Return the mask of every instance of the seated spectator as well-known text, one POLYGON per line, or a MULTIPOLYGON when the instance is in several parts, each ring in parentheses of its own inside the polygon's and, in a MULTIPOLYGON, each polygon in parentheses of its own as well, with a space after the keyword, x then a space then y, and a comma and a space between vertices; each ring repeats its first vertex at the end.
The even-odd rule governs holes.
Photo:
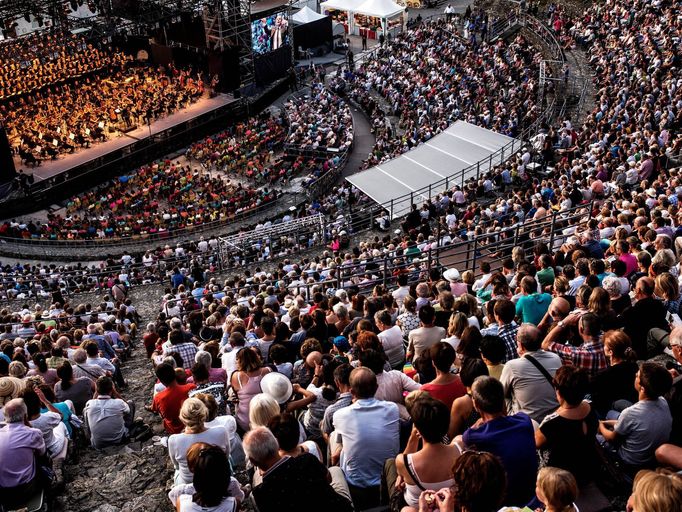
POLYGON ((598 419, 589 402, 585 400, 588 389, 588 376, 584 370, 571 366, 563 366, 557 370, 554 377, 557 399, 560 405, 556 412, 546 416, 535 433, 536 448, 540 449, 546 465, 569 471, 581 487, 594 479, 598 462, 595 450, 596 435, 598 430, 598 419))
POLYGON ((408 361, 419 358, 422 352, 426 351, 433 345, 445 338, 445 330, 441 327, 435 326, 435 310, 429 303, 419 308, 418 314, 420 322, 420 327, 410 331, 408 338, 408 345, 406 357, 408 361))
POLYGON ((459 376, 451 373, 456 356, 455 350, 447 343, 440 342, 432 346, 429 350, 429 356, 436 373, 436 378, 430 382, 421 386, 421 390, 426 392, 434 398, 444 403, 449 410, 456 399, 466 394, 466 390, 459 376))
POLYGON ((386 459, 395 457, 399 449, 399 410, 396 404, 378 400, 374 397, 378 387, 376 375, 370 369, 361 367, 353 370, 350 377, 351 392, 355 401, 352 405, 340 409, 334 413, 333 420, 336 432, 341 440, 331 444, 332 464, 339 462, 349 486, 355 508, 359 510, 379 505, 379 488, 383 465, 386 459))
POLYGON ((516 314, 519 319, 520 323, 530 323, 538 326, 546 313, 552 299, 550 294, 537 292, 537 281, 532 276, 525 276, 520 282, 521 295, 516 303, 516 314))
POLYGON ((403 490, 404 503, 408 506, 418 508, 421 491, 428 490, 436 491, 454 486, 451 465, 460 455, 459 448, 453 444, 442 444, 449 425, 449 412, 447 407, 440 401, 420 393, 410 409, 411 416, 414 422, 409 441, 404 451, 396 457, 395 462, 389 459, 385 466, 387 490, 392 490, 394 486, 403 490), (419 448, 420 440, 423 444, 419 448))
POLYGON ((672 384, 672 378, 665 368, 656 363, 645 362, 640 367, 635 379, 635 388, 638 393, 638 402, 622 411, 617 419, 608 419, 600 422, 599 431, 609 445, 615 448, 615 452, 629 473, 633 473, 637 470, 651 466, 653 462, 656 449, 669 439, 672 428, 672 419, 669 407, 663 395, 668 392, 672 384))
POLYGON ((274 435, 266 427, 257 427, 247 432, 244 438, 244 447, 246 455, 262 476, 262 482, 253 488, 253 494, 256 505, 261 512, 277 512, 283 510, 299 510, 311 512, 318 509, 323 503, 325 510, 332 512, 351 512, 353 507, 349 492, 342 473, 338 468, 326 469, 312 454, 302 454, 296 457, 280 455, 278 443, 274 435))
POLYGON ((570 472, 554 467, 543 467, 538 473, 536 488, 537 497, 545 506, 545 511, 550 512, 578 512, 578 508, 574 503, 578 495, 578 487, 574 477, 570 472))
POLYGON ((165 385, 165 389, 154 396, 150 410, 161 415, 166 432, 170 434, 176 434, 182 432, 184 428, 184 424, 180 421, 180 411, 183 403, 188 397, 189 392, 196 386, 193 384, 179 384, 176 379, 176 374, 174 369, 170 364, 162 363, 156 367, 155 373, 161 384, 165 385))
POLYGON ((679 510, 682 506, 682 477, 678 474, 668 472, 664 470, 659 471, 641 470, 635 477, 632 493, 627 502, 628 509, 634 512, 657 511, 666 511, 679 510))
POLYGON ((87 352, 84 349, 80 348, 75 350, 73 356, 73 363, 72 368, 75 379, 85 377, 94 382, 100 377, 107 375, 106 370, 97 364, 92 364, 88 362, 87 352))
POLYGON ((244 432, 249 430, 249 404, 251 399, 257 394, 261 392, 261 381, 263 377, 271 372, 270 368, 264 367, 258 349, 245 348, 238 351, 236 359, 236 366, 237 370, 231 376, 231 385, 238 398, 238 403, 236 413, 237 422, 240 430, 244 432))
POLYGON ((300 422, 292 415, 288 413, 283 413, 275 416, 267 422, 267 427, 274 435, 278 441, 280 454, 282 456, 288 455, 294 457, 307 453, 314 455, 320 462, 324 462, 320 448, 316 442, 312 440, 307 440, 300 443, 300 422))
MULTIPOLYGON (((192 377, 195 388, 189 393, 189 397, 192 397, 198 393, 207 393, 212 395, 215 399, 218 405, 218 415, 223 415, 227 413, 227 399, 224 381, 210 381, 210 375, 208 369, 203 363, 197 362, 192 366, 192 377)), ((201 352, 196 353, 200 354, 201 352)))
POLYGON ((333 417, 335 412, 352 404, 352 396, 350 384, 350 375, 353 369, 351 365, 343 363, 336 368, 333 375, 335 384, 339 392, 337 396, 336 401, 327 407, 320 425, 322 435, 326 443, 329 443, 329 438, 335 428, 333 421, 333 417))
POLYGON ((37 493, 41 488, 41 482, 35 457, 43 456, 46 452, 46 445, 42 434, 39 429, 28 426, 29 419, 27 407, 23 399, 16 398, 7 402, 4 407, 4 420, 6 424, 0 428, 0 458, 3 462, 0 466, 0 506, 10 509, 14 509, 24 505, 25 499, 37 493))
POLYGON ((95 390, 95 383, 87 377, 81 377, 77 378, 74 376, 73 367, 69 361, 65 361, 56 371, 61 380, 55 384, 55 394, 58 401, 62 402, 67 400, 71 400, 77 415, 81 415, 87 401, 92 397, 95 390))
MULTIPOLYGON (((682 376, 675 370, 671 370, 671 374, 674 375, 673 382, 670 392, 666 396, 673 420, 673 426, 669 442, 659 447, 656 452, 656 458, 659 463, 671 466, 682 471, 682 376)), ((671 332, 670 339, 670 345, 676 362, 682 364, 682 328, 677 327, 671 332)))
POLYGON ((488 376, 477 377, 472 388, 472 396, 474 407, 482 418, 455 440, 464 449, 471 449, 490 452, 500 458, 505 469, 508 483, 505 503, 516 506, 523 506, 531 500, 534 494, 537 465, 533 425, 529 416, 521 412, 507 417, 506 411, 503 386, 498 380, 488 376))
POLYGON ((229 414, 220 416, 217 415, 217 403, 213 395, 199 393, 193 396, 202 401, 207 408, 208 412, 207 419, 204 424, 205 428, 222 427, 227 431, 230 445, 230 452, 229 456, 232 466, 241 468, 245 467, 246 462, 241 439, 237 433, 237 428, 236 419, 229 414))
POLYGON ((244 499, 244 494, 240 487, 238 482, 232 475, 227 455, 220 447, 204 443, 195 443, 187 450, 187 466, 192 475, 192 483, 175 485, 167 495, 178 512, 237 512, 244 499))
POLYGON ((375 314, 375 322, 379 331, 378 337, 381 342, 388 361, 392 368, 400 371, 405 360, 405 351, 402 333, 400 327, 394 324, 390 313, 386 310, 381 310, 375 314))
POLYGON ((505 299, 501 299, 496 302, 494 308, 495 319, 499 327, 497 335, 502 339, 505 345, 505 356, 503 363, 518 357, 517 348, 517 338, 518 326, 514 320, 516 312, 515 307, 512 301, 505 299))
POLYGON ((541 422, 545 416, 555 410, 558 406, 552 380, 555 373, 562 364, 559 356, 541 349, 541 333, 537 328, 529 325, 522 325, 518 332, 518 341, 517 346, 520 357, 506 363, 500 379, 503 385, 509 413, 524 412, 537 422, 541 422))
POLYGON ((175 469, 174 478, 174 484, 188 484, 193 482, 192 472, 188 465, 187 454, 190 447, 196 443, 206 443, 220 448, 225 454, 226 458, 229 457, 230 451, 229 437, 226 428, 220 427, 206 428, 204 424, 208 416, 208 410, 201 400, 194 398, 189 398, 184 401, 180 410, 180 419, 185 427, 183 432, 171 435, 168 439, 168 450, 171 461, 175 469))
POLYGON ((598 373, 591 384, 593 406, 603 419, 610 410, 621 411, 637 401, 637 392, 634 386, 635 377, 637 373, 636 355, 632 348, 630 339, 625 332, 618 330, 611 330, 604 333, 604 352, 609 365, 606 369, 598 373))
MULTIPOLYGON (((505 493, 509 493, 505 468, 498 457, 490 453, 478 451, 467 451, 457 458, 452 468, 454 486, 437 491, 429 490, 423 491, 419 499, 419 511, 434 510, 441 512, 453 510, 491 512, 497 511, 505 500, 505 493)), ((412 507, 407 511, 414 512, 412 507)))
POLYGON ((28 419, 31 426, 38 429, 42 432, 43 437, 48 456, 53 460, 62 460, 66 457, 66 453, 68 448, 68 432, 62 420, 62 413, 49 402, 39 388, 31 389, 26 387, 22 394, 27 410, 28 419), (46 413, 41 413, 41 405, 47 409, 46 413))
POLYGON ((476 378, 480 376, 489 376, 488 369, 485 363, 481 359, 470 358, 463 363, 459 373, 462 383, 466 389, 466 394, 454 400, 451 408, 450 421, 450 425, 448 429, 448 438, 453 440, 456 435, 461 434, 476 423, 480 418, 480 416, 473 406, 473 401, 471 397, 471 388, 476 378))
POLYGON ((112 378, 104 376, 97 380, 95 397, 87 402, 83 411, 83 415, 85 428, 90 438, 92 448, 100 449, 120 444, 127 440, 135 417, 135 404, 131 401, 124 401, 114 386, 112 378))
POLYGON ((648 334, 652 329, 657 328, 667 332, 670 330, 666 319, 666 309, 663 302, 654 297, 655 284, 654 280, 648 277, 643 277, 638 280, 635 286, 635 293, 636 303, 630 308, 624 311, 622 315, 624 319, 624 330, 631 340, 638 359, 647 359, 659 354, 663 349, 656 343, 648 347, 648 334))
POLYGON ((486 364, 490 375, 500 380, 504 366, 504 362, 506 358, 506 352, 505 343, 502 338, 496 335, 486 335, 482 338, 480 346, 481 358, 486 364))

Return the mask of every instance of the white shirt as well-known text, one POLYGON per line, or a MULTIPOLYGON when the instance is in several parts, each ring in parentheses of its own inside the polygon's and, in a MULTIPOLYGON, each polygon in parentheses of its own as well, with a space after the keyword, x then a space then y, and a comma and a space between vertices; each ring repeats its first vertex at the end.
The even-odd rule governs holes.
POLYGON ((405 352, 403 338, 401 329, 396 324, 390 328, 378 334, 378 336, 382 344, 390 365, 394 367, 404 361, 405 357, 405 352))
POLYGON ((217 426, 196 434, 189 434, 183 433, 171 435, 168 439, 168 450, 171 461, 178 472, 177 483, 192 483, 193 476, 188 467, 186 455, 189 448, 195 443, 202 442, 215 445, 222 448, 229 457, 230 449, 229 436, 227 430, 223 427, 217 426))
POLYGON ((367 487, 380 485, 384 462, 389 458, 393 458, 399 453, 399 413, 397 404, 372 398, 358 400, 350 406, 342 408, 335 412, 333 418, 333 424, 343 446, 340 459, 340 465, 349 484, 361 487, 367 487))

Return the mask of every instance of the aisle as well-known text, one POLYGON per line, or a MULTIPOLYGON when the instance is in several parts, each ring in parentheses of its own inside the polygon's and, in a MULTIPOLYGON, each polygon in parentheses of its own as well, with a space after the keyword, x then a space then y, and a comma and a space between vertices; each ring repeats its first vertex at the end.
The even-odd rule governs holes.
POLYGON ((351 110, 354 126, 354 134, 353 149, 348 161, 342 172, 343 179, 358 172, 362 163, 371 151, 375 144, 375 137, 371 130, 371 126, 367 117, 362 111, 351 104, 351 110))

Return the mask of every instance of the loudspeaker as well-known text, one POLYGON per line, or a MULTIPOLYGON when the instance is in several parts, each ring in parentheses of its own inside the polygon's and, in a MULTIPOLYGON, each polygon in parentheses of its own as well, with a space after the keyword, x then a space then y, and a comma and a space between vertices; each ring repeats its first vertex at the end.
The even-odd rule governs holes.
POLYGON ((13 157, 9 142, 4 126, 0 121, 0 183, 4 183, 12 181, 16 175, 16 172, 13 157))

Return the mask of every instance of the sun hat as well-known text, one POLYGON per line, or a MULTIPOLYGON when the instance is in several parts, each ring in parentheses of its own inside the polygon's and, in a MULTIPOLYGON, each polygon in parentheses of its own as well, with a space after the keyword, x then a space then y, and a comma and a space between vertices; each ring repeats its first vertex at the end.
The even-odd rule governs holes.
POLYGON ((291 382, 284 374, 273 372, 265 375, 261 380, 261 388, 262 392, 267 394, 274 398, 279 404, 282 404, 289 400, 293 392, 293 387, 291 382))
POLYGON ((443 274, 443 277, 447 280, 451 282, 454 282, 460 280, 461 276, 460 277, 460 273, 457 269, 453 268, 449 268, 451 269, 447 269, 443 274))
POLYGON ((24 381, 18 378, 9 376, 0 378, 0 406, 4 406, 8 402, 13 399, 19 397, 19 395, 24 388, 24 381))

